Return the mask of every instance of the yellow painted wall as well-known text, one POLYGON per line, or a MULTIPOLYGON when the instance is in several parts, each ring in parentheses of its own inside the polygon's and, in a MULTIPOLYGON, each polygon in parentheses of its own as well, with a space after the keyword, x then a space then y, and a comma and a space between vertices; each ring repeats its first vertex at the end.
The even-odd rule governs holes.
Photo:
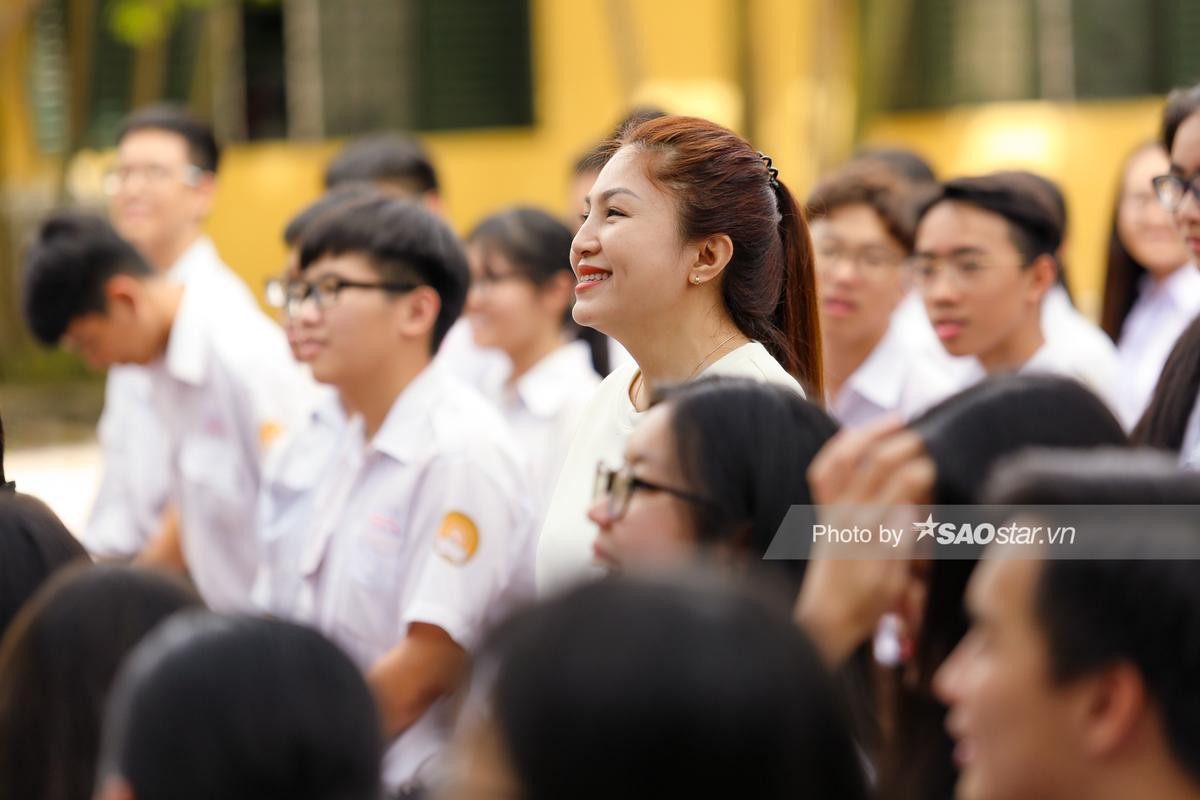
MULTIPOLYGON (((819 174, 852 148, 854 107, 854 24, 849 5, 836 0, 532 0, 536 123, 530 128, 432 134, 425 139, 442 175, 447 215, 462 233, 487 213, 513 203, 531 203, 564 213, 570 164, 635 103, 655 103, 673 112, 699 114, 755 135, 755 144, 773 157, 783 180, 803 197, 819 174)), ((1154 134, 1162 100, 1057 105, 1043 103, 998 104, 922 114, 890 115, 869 120, 863 133, 866 141, 905 143, 928 155, 943 176, 1022 166, 1043 172, 1064 184, 1073 217, 1067 254, 1072 286, 1083 309, 1094 313, 1102 286, 1103 251, 1119 160, 1139 141, 1154 134)), ((321 171, 341 142, 265 142, 227 147, 214 213, 208 227, 225 258, 256 288, 283 263, 279 236, 287 219, 319 194, 321 171)), ((53 183, 53 164, 33 153, 25 94, 24 35, 0 51, 0 177, 7 186, 53 183)), ((84 153, 73 165, 68 183, 82 200, 97 200, 102 157, 84 153)))
POLYGON ((1039 172, 1061 183, 1066 194, 1070 218, 1065 257, 1069 282, 1079 307, 1094 317, 1098 315, 1103 288, 1106 252, 1120 164, 1137 145, 1157 135, 1163 103, 1161 97, 1125 101, 1060 105, 1038 102, 992 104, 924 114, 893 115, 872 120, 864 135, 869 142, 906 144, 927 156, 940 176, 976 174, 998 169, 1019 168, 1039 172))
MULTIPOLYGON (((533 9, 535 124, 532 128, 430 134, 424 139, 439 169, 447 216, 461 233, 487 214, 512 203, 535 204, 564 214, 571 164, 624 114, 630 103, 653 102, 679 113, 699 113, 730 125, 740 125, 741 106, 737 79, 738 55, 734 24, 734 0, 534 0, 533 9), (630 35, 620 34, 626 19, 633 29, 630 35)), ((215 209, 208 227, 222 254, 256 289, 281 266, 284 253, 279 236, 287 219, 319 195, 321 171, 341 142, 309 144, 279 142, 231 146, 223 163, 215 209)))

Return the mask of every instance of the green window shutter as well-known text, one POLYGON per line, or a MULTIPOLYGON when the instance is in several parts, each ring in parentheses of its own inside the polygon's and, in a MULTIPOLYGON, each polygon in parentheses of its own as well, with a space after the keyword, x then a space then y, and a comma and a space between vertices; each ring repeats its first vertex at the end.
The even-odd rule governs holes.
POLYGON ((416 102, 416 127, 423 130, 518 126, 530 125, 533 121, 533 102, 530 11, 528 0, 418 0, 417 9, 420 49, 419 74, 416 102))

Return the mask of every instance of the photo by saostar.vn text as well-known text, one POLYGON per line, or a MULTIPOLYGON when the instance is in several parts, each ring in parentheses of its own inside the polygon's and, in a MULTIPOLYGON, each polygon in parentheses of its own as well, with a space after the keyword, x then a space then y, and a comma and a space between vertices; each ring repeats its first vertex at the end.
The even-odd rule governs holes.
POLYGON ((803 559, 825 555, 845 559, 914 558, 976 559, 983 548, 1011 546, 1015 557, 1031 557, 1030 548, 1038 550, 1037 558, 1131 558, 1115 542, 1116 534, 1133 528, 1160 539, 1163 550, 1154 556, 1200 560, 1200 506, 1030 506, 792 506, 763 558, 768 560, 803 559))

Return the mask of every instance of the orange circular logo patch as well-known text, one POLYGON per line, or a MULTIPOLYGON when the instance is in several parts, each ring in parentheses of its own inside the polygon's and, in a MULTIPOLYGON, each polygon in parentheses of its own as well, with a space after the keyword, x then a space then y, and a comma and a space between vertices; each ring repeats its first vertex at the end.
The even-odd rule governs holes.
POLYGON ((466 564, 475 554, 479 545, 479 536, 477 527, 470 517, 458 511, 453 511, 446 514, 440 525, 435 542, 435 551, 439 556, 456 565, 466 564))

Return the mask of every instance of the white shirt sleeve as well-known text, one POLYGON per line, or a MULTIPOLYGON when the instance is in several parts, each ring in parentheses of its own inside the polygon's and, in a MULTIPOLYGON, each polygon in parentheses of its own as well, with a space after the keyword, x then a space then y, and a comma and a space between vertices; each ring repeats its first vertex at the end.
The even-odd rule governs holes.
POLYGON ((170 481, 170 450, 167 433, 154 406, 150 376, 141 367, 121 366, 111 368, 106 382, 105 403, 98 429, 98 435, 103 457, 103 477, 81 540, 93 555, 104 558, 130 558, 139 553, 158 529, 168 500, 170 481))
POLYGON ((412 524, 418 536, 412 588, 401 611, 401 634, 415 621, 440 626, 465 649, 473 647, 489 621, 501 609, 533 595, 533 547, 532 524, 520 481, 508 480, 470 458, 471 453, 460 453, 438 459, 428 472, 415 501, 412 524))

